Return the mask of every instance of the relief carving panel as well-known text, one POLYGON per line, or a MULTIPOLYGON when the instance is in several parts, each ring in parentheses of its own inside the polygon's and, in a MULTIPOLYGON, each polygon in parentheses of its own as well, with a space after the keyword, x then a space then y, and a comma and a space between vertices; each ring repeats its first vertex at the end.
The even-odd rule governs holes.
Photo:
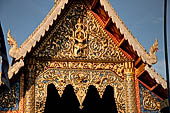
POLYGON ((0 111, 16 110, 19 110, 19 105, 20 91, 19 93, 20 89, 19 90, 20 86, 19 82, 15 83, 11 88, 11 92, 7 90, 9 89, 5 89, 5 91, 3 91, 0 95, 0 111))
POLYGON ((144 86, 140 83, 139 82, 140 92, 140 96, 141 110, 142 112, 146 112, 159 113, 160 111, 160 102, 161 100, 155 95, 147 89, 144 87, 146 86, 144 86))
POLYGON ((108 35, 99 24, 85 4, 80 1, 76 1, 76 3, 73 2, 67 13, 65 14, 63 18, 56 22, 57 24, 50 32, 48 36, 45 37, 45 39, 35 51, 33 54, 36 57, 50 58, 61 59, 69 59, 90 60, 111 61, 116 61, 118 62, 127 60, 126 56, 125 56, 108 35))
POLYGON ((80 104, 80 108, 84 107, 82 105, 82 104, 86 96, 87 91, 89 86, 92 85, 96 87, 98 91, 101 99, 107 85, 109 85, 113 87, 114 89, 115 99, 118 111, 120 112, 124 112, 125 110, 125 102, 124 83, 122 79, 118 77, 115 73, 109 70, 104 70, 80 69, 66 69, 49 67, 47 70, 46 70, 36 78, 35 83, 36 81, 35 88, 35 103, 36 109, 35 107, 36 112, 41 112, 44 110, 46 97, 47 95, 47 88, 48 84, 52 84, 51 83, 55 85, 57 90, 58 90, 59 95, 62 96, 64 90, 67 85, 71 84, 73 87, 76 95, 80 104))

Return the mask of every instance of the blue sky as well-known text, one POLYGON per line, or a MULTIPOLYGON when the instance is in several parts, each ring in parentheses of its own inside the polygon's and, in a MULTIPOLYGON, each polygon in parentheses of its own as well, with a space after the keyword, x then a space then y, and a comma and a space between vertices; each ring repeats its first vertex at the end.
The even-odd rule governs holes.
MULTIPOLYGON (((144 47, 148 52, 150 47, 154 42, 156 36, 158 39, 159 46, 159 50, 157 54, 158 60, 157 64, 153 65, 153 68, 164 77, 165 77, 165 65, 164 61, 163 30, 163 0, 109 0, 111 4, 118 14, 123 21, 127 26, 132 33, 137 39, 144 47)), ((18 43, 18 46, 20 46, 42 21, 53 6, 54 4, 54 0, 0 0, 0 19, 4 34, 6 39, 6 37, 8 29, 10 29, 11 33, 18 43)), ((6 40, 6 46, 9 51, 9 47, 6 40)), ((168 13, 168 17, 167 21, 170 18, 169 11, 168 13)), ((170 2, 168 2, 168 9, 170 6, 170 2)), ((170 26, 170 22, 168 22, 168 27, 170 26)), ((167 43, 170 44, 170 38, 167 43)), ((170 54, 170 45, 168 48, 170 54)), ((168 29, 168 33, 170 33, 170 29, 168 29)), ((11 58, 8 59, 11 61, 11 58)), ((167 10, 170 11, 170 9, 167 10)), ((170 56, 169 59, 170 61, 170 56)))

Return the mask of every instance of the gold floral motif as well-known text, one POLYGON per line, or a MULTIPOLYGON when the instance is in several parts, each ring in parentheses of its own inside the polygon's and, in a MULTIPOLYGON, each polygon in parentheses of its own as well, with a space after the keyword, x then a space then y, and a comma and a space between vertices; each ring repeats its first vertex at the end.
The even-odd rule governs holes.
POLYGON ((125 80, 124 78, 125 86, 126 102, 126 112, 129 113, 137 113, 136 98, 135 84, 135 80, 134 69, 134 65, 132 61, 128 61, 124 63, 124 72, 125 80))
POLYGON ((146 89, 142 88, 143 101, 143 105, 144 109, 149 110, 159 110, 160 108, 160 102, 157 101, 146 89))
POLYGON ((37 48, 33 54, 36 57, 43 57, 51 59, 51 58, 54 59, 71 60, 75 59, 80 60, 93 60, 104 61, 121 62, 127 60, 126 56, 124 55, 112 40, 109 36, 102 28, 88 8, 82 2, 78 1, 77 2, 72 4, 71 8, 68 11, 64 16, 57 24, 54 28, 45 39, 41 45, 37 48))
POLYGON ((43 62, 39 60, 35 60, 37 61, 36 64, 36 73, 39 74, 43 72, 47 69, 49 68, 47 67, 55 68, 53 67, 57 68, 78 69, 87 69, 100 70, 98 69, 106 70, 110 70, 116 73, 117 75, 118 76, 123 79, 124 78, 123 73, 124 67, 123 63, 101 63, 95 62, 97 63, 93 62, 95 63, 89 62, 69 62, 53 61, 43 61, 43 62))
POLYGON ((58 90, 60 96, 62 96, 62 94, 65 88, 68 84, 71 84, 73 86, 74 90, 75 93, 78 99, 80 104, 80 108, 84 107, 82 105, 82 104, 86 96, 87 91, 89 86, 92 85, 94 85, 97 89, 99 93, 99 94, 101 98, 103 94, 107 85, 110 85, 116 89, 114 93, 118 95, 115 95, 116 104, 117 102, 118 111, 123 111, 125 107, 124 100, 124 87, 123 80, 119 78, 116 74, 109 70, 90 70, 86 69, 82 70, 76 69, 64 69, 54 68, 50 68, 36 78, 35 83, 35 108, 36 112, 43 112, 45 106, 45 102, 47 94, 47 88, 48 84, 52 84, 51 83, 55 85, 57 90, 58 90), (119 84, 119 88, 118 86, 119 84))
POLYGON ((17 110, 18 110, 19 98, 19 83, 17 80, 17 83, 13 84, 10 91, 7 89, 6 89, 2 92, 0 94, 0 110, 5 111, 12 109, 17 110))
POLYGON ((35 104, 34 98, 35 100, 35 83, 34 85, 35 81, 35 73, 34 75, 35 71, 35 67, 34 69, 35 66, 31 63, 35 62, 33 61, 34 59, 29 58, 31 59, 27 60, 29 64, 28 64, 24 67, 29 70, 28 71, 25 76, 26 82, 24 82, 26 90, 25 97, 27 98, 24 98, 24 112, 34 112, 35 110, 35 106, 34 102, 35 104))

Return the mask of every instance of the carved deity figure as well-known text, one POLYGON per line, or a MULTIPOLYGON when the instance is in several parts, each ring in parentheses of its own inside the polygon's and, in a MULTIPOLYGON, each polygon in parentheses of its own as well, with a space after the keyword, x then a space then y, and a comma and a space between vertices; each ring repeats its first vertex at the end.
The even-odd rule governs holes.
POLYGON ((86 57, 87 55, 86 56, 87 52, 87 33, 84 31, 85 25, 82 24, 80 19, 79 17, 78 22, 75 26, 76 30, 75 30, 73 38, 74 44, 73 49, 73 53, 75 57, 86 57))

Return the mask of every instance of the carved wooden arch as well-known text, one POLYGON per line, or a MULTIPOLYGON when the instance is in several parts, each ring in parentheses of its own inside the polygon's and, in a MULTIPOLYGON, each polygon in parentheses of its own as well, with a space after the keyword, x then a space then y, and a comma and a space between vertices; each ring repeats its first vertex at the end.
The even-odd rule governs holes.
POLYGON ((62 96, 62 94, 66 86, 70 84, 73 86, 74 90, 75 93, 80 104, 80 108, 84 107, 82 105, 82 104, 86 96, 87 91, 89 86, 92 85, 96 87, 98 91, 101 99, 107 85, 109 85, 113 87, 114 89, 114 96, 116 103, 117 108, 119 112, 125 112, 125 96, 124 81, 116 75, 113 71, 109 70, 99 70, 79 69, 69 69, 53 68, 49 68, 46 70, 35 79, 35 112, 42 112, 44 111, 47 94, 47 86, 52 83, 53 84, 54 84, 60 96, 62 96))

